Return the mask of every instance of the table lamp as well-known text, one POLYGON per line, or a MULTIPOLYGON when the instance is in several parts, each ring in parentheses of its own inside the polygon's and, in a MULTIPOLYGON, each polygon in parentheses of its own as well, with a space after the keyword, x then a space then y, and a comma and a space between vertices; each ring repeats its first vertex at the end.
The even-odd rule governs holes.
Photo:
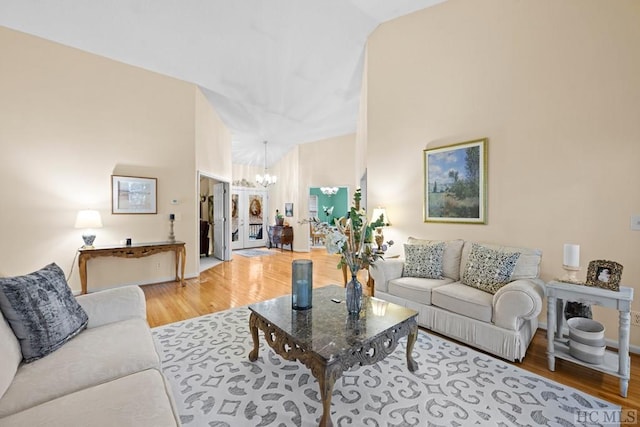
POLYGON ((101 216, 97 210, 82 210, 78 212, 75 224, 75 228, 80 228, 85 229, 82 236, 84 243, 83 248, 92 248, 96 236, 92 229, 98 228, 102 228, 101 216))

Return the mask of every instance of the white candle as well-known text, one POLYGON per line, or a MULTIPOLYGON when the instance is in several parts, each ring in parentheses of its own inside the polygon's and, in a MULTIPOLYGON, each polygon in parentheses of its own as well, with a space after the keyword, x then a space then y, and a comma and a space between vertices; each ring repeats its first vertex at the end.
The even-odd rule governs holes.
POLYGON ((571 267, 579 267, 580 263, 580 246, 575 244, 564 244, 564 248, 563 265, 571 267))
POLYGON ((309 288, 307 280, 299 280, 296 282, 298 293, 298 307, 309 307, 309 288))

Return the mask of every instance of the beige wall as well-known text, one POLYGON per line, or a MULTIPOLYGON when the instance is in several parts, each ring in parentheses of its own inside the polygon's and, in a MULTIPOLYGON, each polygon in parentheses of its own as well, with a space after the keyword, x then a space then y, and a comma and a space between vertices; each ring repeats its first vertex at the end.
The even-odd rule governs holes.
POLYGON ((297 252, 304 251, 308 251, 304 230, 298 222, 302 218, 304 218, 304 213, 301 209, 300 199, 302 194, 300 188, 300 146, 295 146, 281 158, 278 162, 271 170, 278 178, 277 184, 269 187, 269 224, 273 224, 276 208, 283 216, 285 213, 285 203, 293 203, 294 207, 294 217, 284 217, 285 222, 293 227, 294 235, 293 250, 297 252))
POLYGON ((195 102, 195 160, 198 171, 214 176, 219 179, 231 183, 232 175, 231 148, 231 132, 224 124, 221 119, 206 98, 199 89, 196 89, 195 102))
MULTIPOLYGON (((367 145, 368 137, 367 133, 368 129, 368 121, 367 123, 368 113, 367 107, 368 105, 368 89, 367 68, 366 65, 364 66, 361 87, 361 93, 359 103, 359 107, 355 140, 354 170, 355 174, 354 176, 355 182, 359 184, 361 178, 367 169, 367 145)), ((365 51, 365 65, 368 62, 366 53, 365 51)))
MULTIPOLYGON (((247 165, 236 164, 232 164, 232 174, 234 186, 238 182, 244 179, 248 182, 256 186, 255 180, 256 174, 263 174, 264 170, 264 167, 260 167, 247 165)), ((270 170, 267 172, 272 173, 272 171, 270 170)))
MULTIPOLYGON (((224 182, 232 185, 231 133, 201 91, 197 88, 195 100, 195 158, 197 171, 210 178, 215 178, 217 182, 224 182)), ((205 179, 205 188, 200 187, 199 193, 213 195, 213 183, 212 179, 205 179)), ((231 230, 229 226, 224 241, 231 242, 231 230)), ((231 195, 229 191, 226 195, 226 205, 231 206, 231 195)), ((208 205, 197 202, 196 212, 208 205)), ((213 236, 213 226, 208 233, 221 242, 222 236, 213 236)), ((199 270, 199 258, 195 258, 195 267, 199 270)), ((199 236, 199 223, 195 223, 197 236, 199 236)), ((228 251, 223 251, 226 260, 229 255, 228 251)), ((213 244, 210 244, 210 252, 213 253, 213 244)), ((198 238, 198 246, 195 250, 199 253, 199 237, 198 238)), ((203 218, 207 218, 206 211, 203 218)))
MULTIPOLYGON (((596 0, 532 1, 482 0, 452 0, 380 26, 370 38, 368 52, 368 186, 369 206, 385 204, 394 225, 384 235, 404 242, 409 235, 439 239, 460 238, 539 248, 543 250, 542 278, 548 281, 562 274, 562 243, 581 244, 582 278, 591 259, 609 259, 624 264, 623 283, 636 289, 635 310, 640 310, 640 262, 640 231, 630 231, 630 215, 640 213, 640 167, 640 48, 640 3, 634 0, 607 2, 596 0), (483 137, 489 137, 488 225, 466 225, 423 223, 423 149, 483 137)), ((617 313, 595 307, 594 316, 605 323, 609 339, 617 336, 617 313)), ((632 345, 640 346, 640 328, 632 327, 632 345)), ((401 244, 392 249, 400 252, 401 244)))
MULTIPOLYGON (((303 218, 308 218, 309 189, 313 187, 331 186, 348 187, 349 197, 353 195, 355 189, 358 185, 354 168, 354 162, 356 150, 356 138, 354 133, 299 145, 299 176, 298 187, 299 195, 296 216, 303 218)), ((298 234, 305 237, 300 243, 305 250, 309 250, 309 229, 307 225, 299 226, 298 234)))
MULTIPOLYGON (((72 267, 75 251, 82 244, 81 231, 73 228, 78 209, 90 208, 100 210, 104 227, 97 232, 96 245, 114 244, 127 237, 138 243, 165 240, 169 232, 168 213, 176 213, 175 233, 178 239, 187 242, 187 275, 197 275, 197 190, 195 140, 198 127, 214 126, 208 118, 213 112, 200 112, 196 124, 196 104, 201 95, 193 85, 0 27, 0 43, 3 59, 0 63, 0 141, 2 152, 0 163, 0 192, 4 199, 0 213, 2 244, 0 248, 0 274, 18 275, 30 272, 54 261, 68 273, 72 267), (111 174, 153 177, 158 178, 158 215, 111 215, 111 174)), ((160 254, 138 260, 103 258, 89 261, 89 286, 92 290, 124 283, 152 283, 173 277, 171 254, 160 254)), ((219 174, 230 174, 230 168, 202 160, 219 174)), ((69 284, 76 290, 80 288, 77 270, 76 265, 69 284)))

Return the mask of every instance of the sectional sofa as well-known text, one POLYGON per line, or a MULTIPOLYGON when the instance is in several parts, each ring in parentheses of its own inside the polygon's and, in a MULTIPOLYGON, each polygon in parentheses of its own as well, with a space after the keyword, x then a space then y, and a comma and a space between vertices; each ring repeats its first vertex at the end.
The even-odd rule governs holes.
POLYGON ((477 243, 461 240, 439 241, 410 238, 405 245, 405 258, 377 260, 369 269, 375 284, 375 297, 418 310, 418 325, 511 361, 521 361, 525 356, 529 344, 537 330, 538 322, 537 318, 543 306, 544 284, 539 278, 541 255, 540 250, 477 243))

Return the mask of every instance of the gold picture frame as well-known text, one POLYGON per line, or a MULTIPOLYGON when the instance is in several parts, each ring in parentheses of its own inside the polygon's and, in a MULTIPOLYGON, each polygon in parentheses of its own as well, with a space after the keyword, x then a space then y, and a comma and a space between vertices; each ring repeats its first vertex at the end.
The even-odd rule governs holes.
POLYGON ((424 222, 487 224, 487 156, 488 138, 483 138, 446 146, 423 150, 424 172, 424 203, 423 210, 424 222))
POLYGON ((617 262, 605 260, 594 260, 589 263, 587 274, 587 278, 586 285, 617 291, 619 291, 622 271, 623 270, 623 266, 617 262))

